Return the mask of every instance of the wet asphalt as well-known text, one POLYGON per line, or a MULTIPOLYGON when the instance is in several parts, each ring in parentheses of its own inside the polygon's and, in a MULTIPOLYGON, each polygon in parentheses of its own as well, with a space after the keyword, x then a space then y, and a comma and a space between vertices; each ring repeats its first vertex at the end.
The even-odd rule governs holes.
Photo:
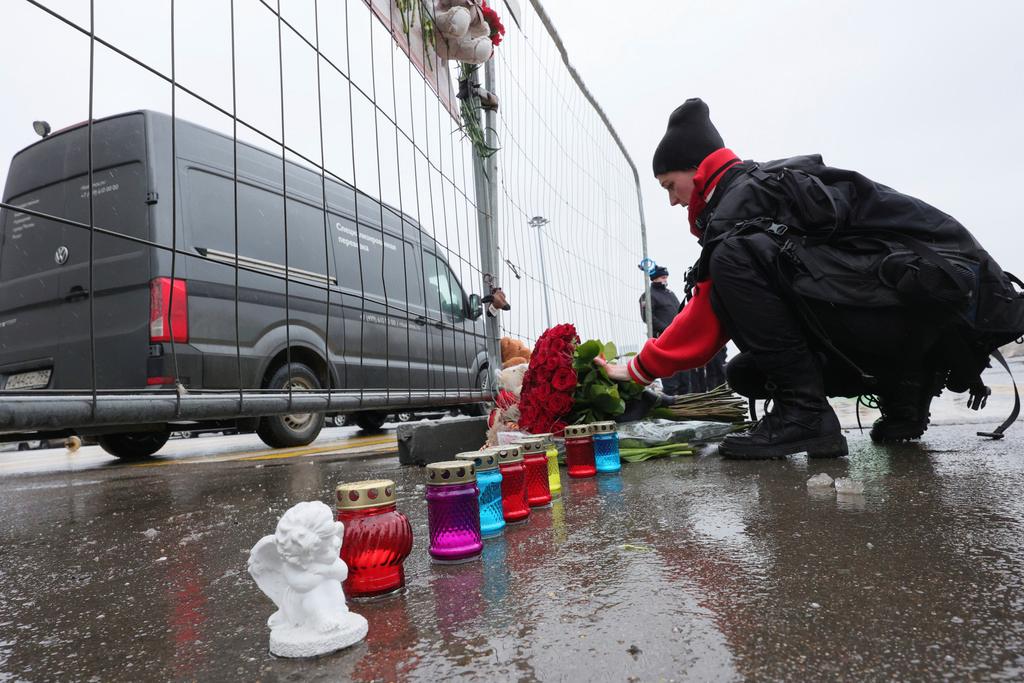
POLYGON ((919 444, 881 449, 852 431, 850 457, 833 461, 730 462, 714 454, 628 465, 619 474, 566 482, 562 499, 486 545, 481 561, 445 567, 429 562, 422 469, 401 467, 394 458, 327 453, 281 460, 188 462, 172 467, 133 467, 115 464, 82 470, 4 477, 0 506, 0 680, 202 681, 583 680, 907 680, 1024 678, 1024 459, 1018 434, 998 443, 977 438, 974 427, 934 427, 919 444), (381 477, 398 480, 400 509, 411 518, 415 536, 405 593, 375 602, 349 604, 370 621, 368 640, 345 651, 310 661, 279 660, 268 655, 266 619, 274 608, 246 573, 247 552, 289 506, 304 499, 330 502, 338 482, 381 477), (862 480, 865 494, 851 497, 806 489, 806 479, 819 472, 862 480))

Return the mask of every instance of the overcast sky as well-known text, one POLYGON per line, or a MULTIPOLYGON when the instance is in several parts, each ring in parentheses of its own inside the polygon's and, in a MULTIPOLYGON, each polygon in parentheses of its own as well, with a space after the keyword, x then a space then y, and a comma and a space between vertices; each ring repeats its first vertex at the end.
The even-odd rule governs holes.
POLYGON ((607 112, 637 164, 642 179, 652 257, 671 268, 675 288, 681 289, 681 273, 695 260, 699 249, 686 228, 684 209, 671 208, 651 173, 651 157, 673 108, 695 95, 709 103, 712 119, 728 145, 743 158, 763 160, 819 152, 830 165, 855 169, 878 181, 932 203, 964 223, 1005 268, 1024 276, 1024 216, 1020 206, 1024 183, 1024 3, 1013 0, 948 1, 892 0, 769 1, 756 0, 596 2, 592 0, 549 0, 545 3, 578 70, 607 112))

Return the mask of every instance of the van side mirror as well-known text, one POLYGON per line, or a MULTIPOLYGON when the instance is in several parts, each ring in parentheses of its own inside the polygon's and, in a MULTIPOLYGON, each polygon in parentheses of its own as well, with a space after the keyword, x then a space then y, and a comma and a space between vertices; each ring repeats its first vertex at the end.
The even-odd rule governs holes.
POLYGON ((483 313, 481 297, 477 294, 471 294, 468 298, 468 302, 469 308, 468 317, 473 320, 479 319, 483 313))

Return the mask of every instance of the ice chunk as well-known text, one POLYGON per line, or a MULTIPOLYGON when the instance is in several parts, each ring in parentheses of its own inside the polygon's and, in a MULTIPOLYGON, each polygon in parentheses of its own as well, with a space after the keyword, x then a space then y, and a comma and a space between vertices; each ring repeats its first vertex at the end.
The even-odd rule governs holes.
POLYGON ((826 473, 820 473, 809 478, 806 484, 808 488, 827 488, 833 486, 833 478, 826 473))
POLYGON ((141 534, 147 538, 147 539, 151 540, 157 537, 160 533, 154 528, 150 528, 145 531, 141 534))
POLYGON ((837 493, 848 495, 862 495, 864 492, 864 485, 862 481, 848 478, 840 478, 835 480, 835 486, 837 493))

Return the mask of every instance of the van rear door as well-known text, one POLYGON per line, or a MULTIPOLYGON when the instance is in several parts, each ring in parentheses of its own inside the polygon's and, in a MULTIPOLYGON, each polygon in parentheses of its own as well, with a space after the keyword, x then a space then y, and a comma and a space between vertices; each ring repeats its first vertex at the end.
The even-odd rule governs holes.
MULTIPOLYGON (((104 390, 146 387, 146 359, 149 348, 149 282, 152 273, 150 247, 118 236, 13 212, 5 212, 0 250, 0 386, 6 389, 39 388, 48 370, 47 388, 81 390, 92 387, 92 367, 96 368, 97 387, 104 390), (91 358, 90 302, 93 309, 96 356, 91 358)), ((89 189, 89 127, 84 124, 51 136, 14 156, 3 198, 8 203, 88 224, 91 194, 94 226, 120 234, 150 240, 149 195, 144 114, 137 113, 96 121, 93 126, 93 178, 89 189)))

